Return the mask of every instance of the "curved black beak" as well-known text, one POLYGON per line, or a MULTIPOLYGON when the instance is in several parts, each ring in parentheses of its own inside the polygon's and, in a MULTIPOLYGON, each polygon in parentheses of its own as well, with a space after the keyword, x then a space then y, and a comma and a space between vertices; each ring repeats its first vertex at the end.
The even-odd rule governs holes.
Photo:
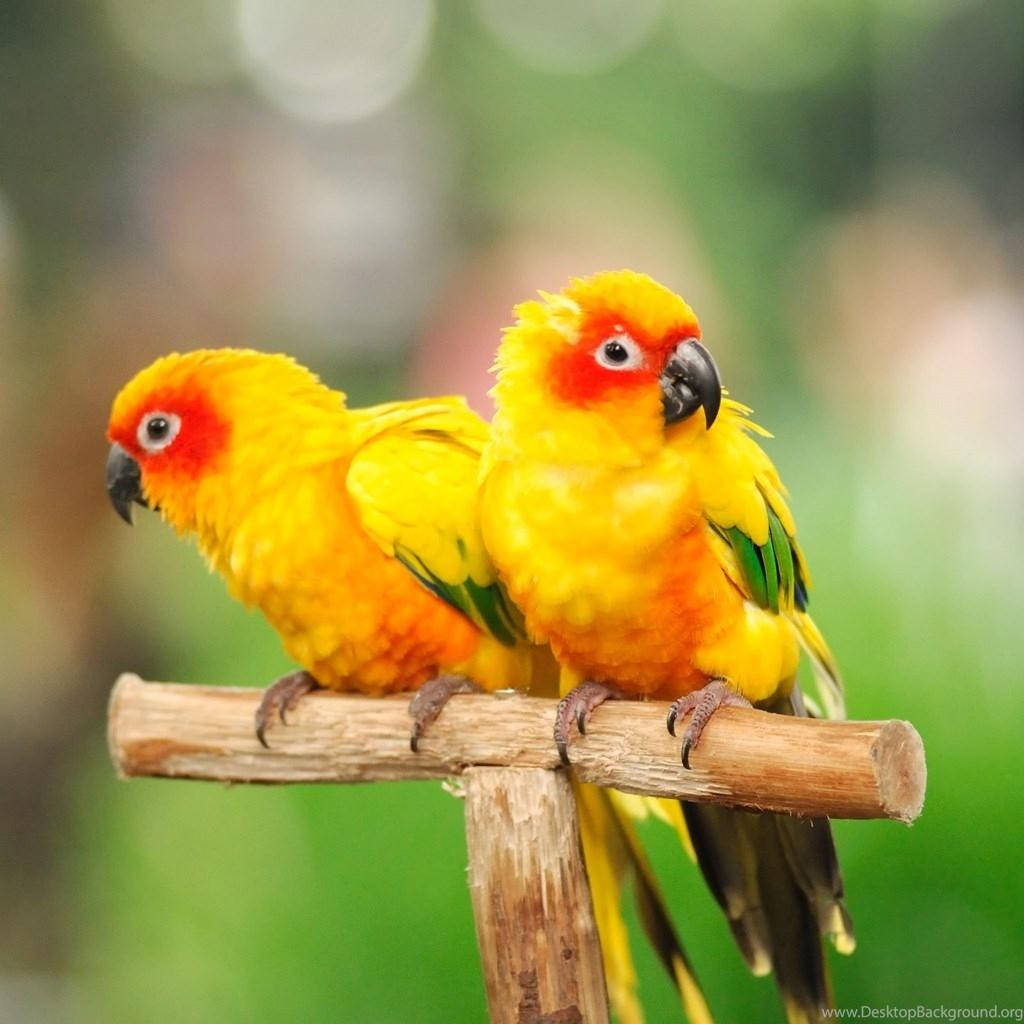
POLYGON ((708 350, 695 339, 691 338, 679 344, 667 362, 659 378, 662 391, 663 409, 665 424, 669 425, 686 419, 699 408, 703 406, 707 430, 712 426, 720 410, 722 390, 718 369, 708 350))
POLYGON ((132 524, 132 511, 131 507, 133 502, 148 507, 142 493, 140 468, 138 463, 120 444, 114 443, 110 449, 106 464, 106 488, 111 501, 118 514, 130 525, 132 524))

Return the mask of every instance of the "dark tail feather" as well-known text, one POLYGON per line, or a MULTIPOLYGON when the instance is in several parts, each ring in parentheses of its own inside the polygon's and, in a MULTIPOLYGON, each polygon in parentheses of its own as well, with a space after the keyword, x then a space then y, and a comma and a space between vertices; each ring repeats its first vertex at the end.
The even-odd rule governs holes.
MULTIPOLYGON (((830 825, 828 819, 803 819, 787 815, 774 815, 776 824, 793 878, 814 910, 820 934, 829 938, 838 952, 847 955, 854 951, 856 944, 851 917, 846 909, 843 883, 830 825)), ((778 699, 765 709, 776 713, 805 715, 801 691, 795 686, 790 696, 778 699)))
POLYGON ((821 935, 829 938, 839 953, 849 954, 854 951, 856 944, 852 922, 844 903, 844 889, 829 822, 825 819, 806 819, 777 815, 775 819, 790 869, 796 882, 813 907, 821 935))
POLYGON ((832 991, 814 905, 797 881, 786 853, 778 815, 756 816, 747 823, 758 852, 758 871, 766 918, 770 923, 773 969, 789 1022, 793 1024, 824 1020, 823 1011, 833 1005, 832 991))
POLYGON ((682 808, 699 866, 712 893, 726 915, 735 940, 751 971, 758 976, 768 974, 772 969, 771 938, 761 899, 757 870, 758 852, 752 843, 741 812, 718 806, 684 803, 682 808))
MULTIPOLYGON (((853 952, 854 941, 851 921, 843 903, 843 887, 828 820, 738 811, 716 806, 683 804, 683 811, 704 877, 727 917, 738 946, 755 975, 774 971, 790 1024, 806 1024, 823 1020, 823 1011, 834 1004, 821 938, 828 935, 841 953, 853 952)), ((780 713, 793 713, 789 698, 769 708, 780 713)))

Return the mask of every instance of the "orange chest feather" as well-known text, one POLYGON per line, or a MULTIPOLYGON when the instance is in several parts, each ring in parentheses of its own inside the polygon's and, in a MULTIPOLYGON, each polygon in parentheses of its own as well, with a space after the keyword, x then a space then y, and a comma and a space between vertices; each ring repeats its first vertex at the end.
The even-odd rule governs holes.
MULTIPOLYGON (((468 619, 423 587, 403 565, 380 549, 362 530, 346 501, 318 502, 319 515, 280 515, 280 509, 254 507, 217 561, 233 592, 247 604, 258 606, 281 637, 286 651, 325 687, 377 694, 413 688, 439 671, 465 661, 477 648, 480 633, 468 619)), ((291 501, 315 500, 315 495, 292 494, 291 501)))
POLYGON ((652 563, 645 574, 658 580, 644 600, 619 607, 613 615, 603 615, 583 625, 554 621, 545 629, 558 656, 585 677, 614 683, 629 694, 669 698, 700 687, 710 677, 702 653, 734 629, 744 614, 743 600, 725 576, 704 535, 702 525, 675 537, 652 563))
POLYGON ((466 660, 479 645, 479 632, 468 619, 424 588, 400 563, 381 552, 372 552, 365 564, 354 568, 349 578, 353 585, 334 588, 322 607, 332 641, 317 650, 316 639, 322 628, 319 609, 310 619, 311 628, 299 631, 298 645, 311 647, 306 656, 317 679, 331 688, 377 694, 413 689, 427 679, 466 660))

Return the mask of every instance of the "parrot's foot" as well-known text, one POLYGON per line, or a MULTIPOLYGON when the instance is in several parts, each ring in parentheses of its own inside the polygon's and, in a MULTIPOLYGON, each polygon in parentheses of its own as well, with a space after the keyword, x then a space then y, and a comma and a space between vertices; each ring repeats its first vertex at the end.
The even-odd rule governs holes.
POLYGON ((410 738, 410 747, 413 752, 417 752, 420 739, 426 729, 439 715, 453 695, 464 693, 479 693, 482 689, 465 676, 455 675, 440 675, 425 682, 416 693, 409 705, 408 709, 413 721, 410 738))
POLYGON ((264 734, 276 710, 282 724, 286 724, 286 713, 293 708, 300 697, 320 686, 308 672, 297 671, 282 677, 266 688, 259 706, 255 714, 256 737, 264 747, 270 749, 264 734))
POLYGON ((689 770, 689 753, 697 747, 703 730, 715 712, 722 706, 731 706, 752 708, 752 704, 732 688, 725 679, 717 678, 711 680, 703 687, 675 700, 671 705, 667 720, 667 727, 670 734, 675 736, 675 726, 677 720, 692 712, 692 717, 684 732, 681 757, 683 766, 689 770))
POLYGON ((584 681, 575 687, 558 702, 553 736, 563 765, 569 766, 568 745, 570 722, 575 719, 579 733, 585 735, 587 721, 594 710, 608 699, 622 699, 623 695, 619 690, 604 684, 592 681, 584 681))

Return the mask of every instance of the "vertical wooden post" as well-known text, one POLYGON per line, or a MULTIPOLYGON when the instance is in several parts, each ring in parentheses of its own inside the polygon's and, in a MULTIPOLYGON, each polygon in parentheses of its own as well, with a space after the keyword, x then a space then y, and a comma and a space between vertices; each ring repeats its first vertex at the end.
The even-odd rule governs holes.
POLYGON ((475 767, 464 772, 469 884, 492 1024, 608 1024, 608 1002, 589 885, 582 857, 576 808, 565 772, 540 769, 475 767))

